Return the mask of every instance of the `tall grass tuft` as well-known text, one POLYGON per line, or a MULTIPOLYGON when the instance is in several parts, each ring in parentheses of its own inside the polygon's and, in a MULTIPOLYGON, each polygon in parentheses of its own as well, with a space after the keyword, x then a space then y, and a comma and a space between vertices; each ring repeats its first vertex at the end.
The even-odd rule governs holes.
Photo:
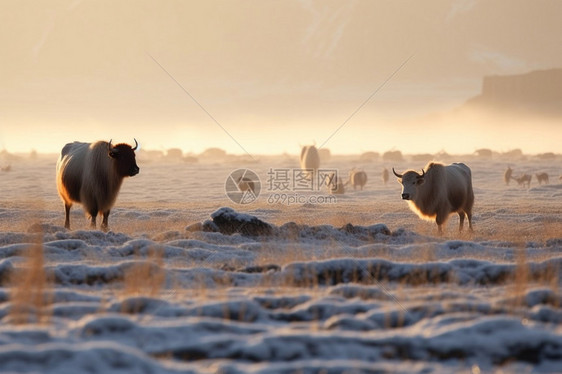
POLYGON ((158 295, 164 286, 166 281, 166 270, 164 264, 164 256, 163 249, 159 248, 150 248, 145 261, 138 261, 134 263, 125 271, 124 278, 123 296, 149 296, 153 297, 158 295))
POLYGON ((44 266, 45 262, 44 260, 43 245, 38 236, 37 242, 29 246, 24 254, 24 263, 14 271, 10 278, 10 298, 11 306, 8 320, 15 324, 42 323, 48 323, 51 315, 50 306, 53 301, 53 284, 52 277, 46 271, 44 266))

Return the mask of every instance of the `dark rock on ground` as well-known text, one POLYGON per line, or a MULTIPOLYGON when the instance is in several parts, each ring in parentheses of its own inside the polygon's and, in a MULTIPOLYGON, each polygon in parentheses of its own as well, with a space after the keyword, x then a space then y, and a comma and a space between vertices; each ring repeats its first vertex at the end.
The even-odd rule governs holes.
POLYGON ((203 225, 205 232, 208 227, 209 231, 216 228, 220 233, 228 235, 238 233, 245 236, 271 236, 274 232, 274 227, 268 223, 263 221, 252 215, 237 212, 231 208, 223 207, 211 214, 212 222, 205 221, 203 225))

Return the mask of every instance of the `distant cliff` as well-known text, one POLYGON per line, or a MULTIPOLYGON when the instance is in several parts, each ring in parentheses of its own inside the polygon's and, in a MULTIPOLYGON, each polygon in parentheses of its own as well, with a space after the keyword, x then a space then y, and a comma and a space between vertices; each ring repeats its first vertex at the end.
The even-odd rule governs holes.
POLYGON ((490 109, 533 112, 537 114, 552 115, 562 115, 562 69, 551 69, 545 70, 535 71, 520 75, 500 76, 490 76, 484 77, 481 94, 471 99, 467 102, 468 106, 474 106, 485 107, 490 109))

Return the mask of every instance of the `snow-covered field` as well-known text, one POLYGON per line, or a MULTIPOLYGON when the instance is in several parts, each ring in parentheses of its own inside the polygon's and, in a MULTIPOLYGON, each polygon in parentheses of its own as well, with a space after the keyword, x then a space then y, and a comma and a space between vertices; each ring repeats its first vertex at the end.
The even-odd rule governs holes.
POLYGON ((472 168, 475 194, 474 233, 457 234, 458 216, 452 216, 440 238, 434 223, 420 220, 400 198, 401 188, 392 175, 386 186, 381 179, 382 167, 420 170, 426 162, 361 162, 354 156, 333 157, 322 165, 345 174, 354 166, 365 169, 369 178, 364 191, 349 189, 328 203, 327 191, 272 191, 267 181, 272 172, 297 168, 297 157, 262 157, 252 164, 239 159, 191 163, 153 160, 139 155, 140 174, 125 181, 109 220, 110 232, 90 230, 80 206, 73 207, 70 231, 63 229, 64 211, 54 184, 56 156, 10 160, 11 171, 0 172, 0 372, 83 373, 481 373, 562 372, 562 183, 562 155, 551 161, 529 156, 517 161, 459 156, 444 161, 463 161, 472 168), (241 205, 230 202, 225 193, 225 183, 232 170, 249 167, 262 181, 260 197, 253 203, 241 205), (233 218, 247 219, 246 213, 270 224, 256 225, 251 219, 232 234, 208 231, 227 209, 234 209, 233 218), (551 184, 539 186, 534 176, 530 188, 503 184, 503 173, 509 163, 515 174, 548 172, 551 184), (289 197, 304 196, 299 204, 281 204, 281 192, 289 197), (253 226, 264 229, 259 235, 247 235, 253 226))

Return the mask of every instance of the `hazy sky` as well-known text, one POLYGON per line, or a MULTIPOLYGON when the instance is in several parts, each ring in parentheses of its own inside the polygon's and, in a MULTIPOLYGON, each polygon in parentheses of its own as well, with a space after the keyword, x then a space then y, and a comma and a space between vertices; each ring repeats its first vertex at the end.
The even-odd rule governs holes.
POLYGON ((429 123, 416 120, 429 113, 452 110, 479 93, 483 75, 524 73, 531 70, 562 67, 562 2, 506 0, 377 1, 304 1, 233 0, 215 1, 13 1, 1 1, 0 26, 0 147, 12 151, 57 151, 67 142, 75 140, 90 141, 101 139, 131 142, 135 136, 144 147, 160 149, 179 147, 186 151, 198 152, 215 145, 235 154, 245 152, 220 126, 227 130, 249 154, 280 152, 299 153, 299 144, 317 142, 336 152, 386 151, 392 148, 418 152, 470 152, 481 146, 501 150, 520 148, 527 152, 558 151, 562 132, 560 124, 536 125, 529 130, 523 123, 504 131, 509 124, 496 123, 503 136, 494 140, 489 131, 484 137, 478 120, 429 123), (330 139, 331 135, 410 57, 407 63, 330 139), (460 144, 450 144, 458 135, 465 140, 460 144), (183 89, 213 116, 219 126, 183 89))

